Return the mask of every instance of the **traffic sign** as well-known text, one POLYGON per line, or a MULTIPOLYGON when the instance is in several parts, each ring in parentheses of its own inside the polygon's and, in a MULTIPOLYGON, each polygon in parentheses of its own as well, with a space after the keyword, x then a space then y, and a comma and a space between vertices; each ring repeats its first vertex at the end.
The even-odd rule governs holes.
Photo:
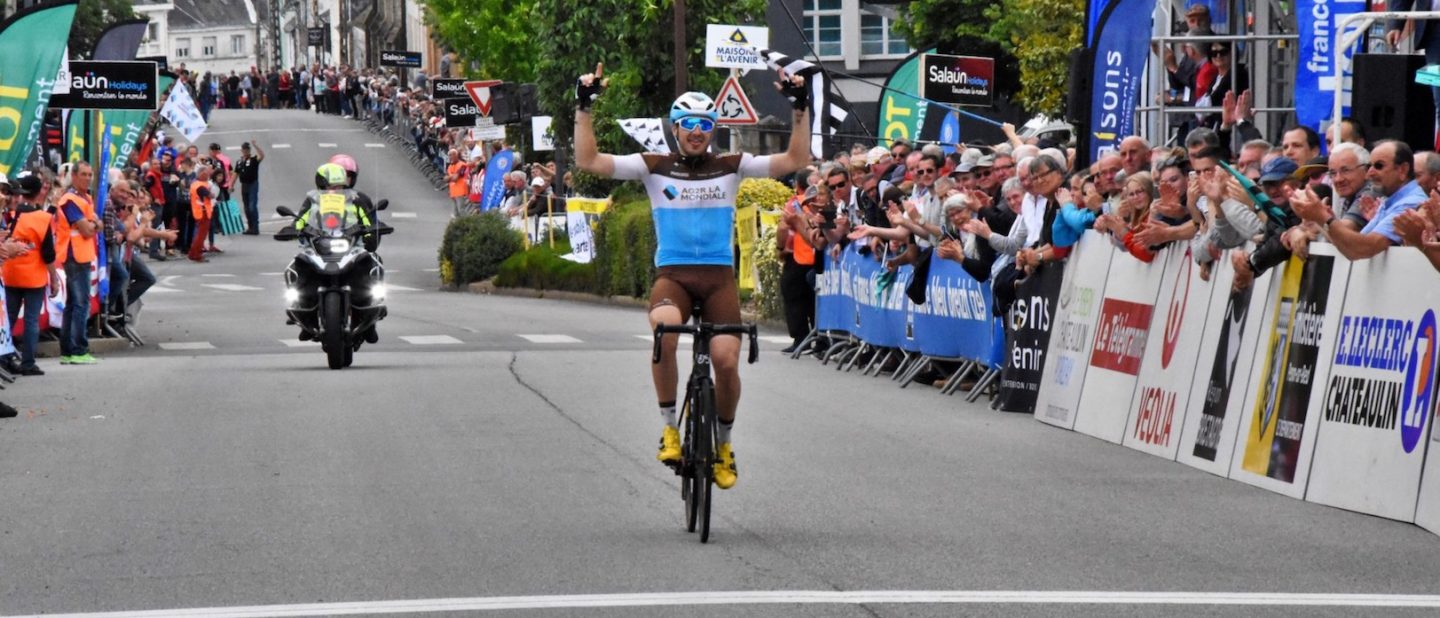
POLYGON ((479 81, 468 81, 464 83, 464 88, 469 97, 476 107, 479 116, 486 117, 490 116, 492 103, 491 88, 502 83, 500 80, 481 80, 479 81))
POLYGON ((735 125, 749 125, 758 123, 758 118, 753 106, 746 95, 737 78, 732 75, 726 81, 715 100, 718 114, 717 123, 735 125))

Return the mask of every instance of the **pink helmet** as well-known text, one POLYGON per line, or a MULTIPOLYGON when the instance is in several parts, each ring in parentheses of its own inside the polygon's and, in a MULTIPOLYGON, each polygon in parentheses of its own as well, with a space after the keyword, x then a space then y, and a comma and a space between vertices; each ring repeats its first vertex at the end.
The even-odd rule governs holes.
POLYGON ((329 163, 337 164, 345 170, 348 178, 347 188, 353 188, 358 178, 358 166, 355 160, 350 155, 344 154, 336 154, 330 158, 329 163))

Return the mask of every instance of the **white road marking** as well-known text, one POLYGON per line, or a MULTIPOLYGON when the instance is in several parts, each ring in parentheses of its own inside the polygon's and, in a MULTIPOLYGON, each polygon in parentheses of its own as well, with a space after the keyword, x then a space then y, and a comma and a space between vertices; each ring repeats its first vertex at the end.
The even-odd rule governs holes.
POLYGON ((291 145, 287 143, 276 143, 272 145, 272 149, 287 149, 291 148, 291 145))
POLYGON ((200 276, 204 277, 227 278, 236 277, 232 274, 218 273, 207 273, 200 276))
POLYGON ((258 273, 259 276, 270 277, 279 276, 283 276, 283 272, 265 272, 263 273, 258 273))
POLYGON ((282 132, 287 134, 292 133, 324 132, 328 133, 345 132, 363 132, 367 130, 361 128, 345 129, 318 128, 285 128, 281 129, 254 129, 223 131, 206 131, 205 135, 230 135, 235 134, 248 136, 263 133, 282 132))
POLYGON ((1138 605, 1295 607, 1440 608, 1440 595, 1297 593, 1051 591, 761 591, 599 594, 454 598, 358 602, 346 602, 61 614, 46 614, 50 618, 253 618, 273 616, 299 617, 303 616, 465 612, 581 608, 778 605, 864 605, 887 604, 957 605, 1138 605))
POLYGON ((427 268, 422 270, 424 271, 422 272, 432 273, 436 273, 440 272, 440 268, 427 268))
POLYGON ((219 290, 233 292, 257 291, 261 291, 265 288, 235 284, 202 284, 203 286, 219 290))
POLYGON ((321 344, 317 341, 301 341, 298 339, 280 339, 278 341, 288 347, 292 348, 319 347, 321 344))
POLYGON ((205 350, 216 349, 211 343, 202 341, 203 342, 165 342, 159 344, 160 349, 164 350, 175 351, 205 350))
POLYGON ((365 143, 363 147, 370 148, 385 148, 387 144, 381 143, 365 143))
MULTIPOLYGON (((412 287, 390 284, 386 284, 387 290, 392 291, 404 291, 408 292, 421 291, 421 289, 412 287)), ((386 271, 389 272, 398 272, 396 271, 386 271)))
POLYGON ((320 148, 336 148, 338 145, 335 143, 319 143, 316 145, 320 148))
POLYGON ((236 151, 240 150, 240 146, 227 146, 224 150, 231 151, 236 151))
POLYGON ((284 219, 291 218, 286 216, 278 213, 274 213, 271 218, 274 219, 284 219))
POLYGON ((581 343, 581 340, 575 338, 567 335, 559 334, 518 334, 517 336, 533 343, 547 344, 566 343, 581 343))
POLYGON ((405 219, 415 219, 418 217, 417 213, 409 212, 396 212, 394 213, 389 213, 386 215, 388 218, 405 219))
MULTIPOLYGON (((679 341, 686 344, 693 343, 693 335, 687 334, 679 334, 679 341)), ((654 340, 653 334, 646 334, 642 335, 635 335, 636 338, 651 342, 654 340)))
POLYGON ((758 339, 767 343, 784 344, 788 345, 794 341, 789 336, 759 336, 758 339))
POLYGON ((157 284, 147 289, 147 293, 174 293, 181 292, 182 290, 175 288, 163 286, 157 284))
POLYGON ((401 336, 400 339, 414 345, 451 345, 462 344, 462 341, 453 337, 446 335, 428 335, 426 336, 401 336))

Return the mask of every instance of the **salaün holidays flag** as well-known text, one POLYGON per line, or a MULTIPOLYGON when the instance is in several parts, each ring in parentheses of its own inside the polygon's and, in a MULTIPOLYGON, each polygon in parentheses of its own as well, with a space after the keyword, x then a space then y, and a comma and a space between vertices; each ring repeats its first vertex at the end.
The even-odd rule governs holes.
POLYGON ((811 118, 812 154, 817 158, 824 159, 823 146, 825 136, 836 133, 849 115, 841 106, 832 102, 824 72, 816 64, 767 49, 759 49, 758 53, 772 69, 783 70, 786 75, 799 75, 805 78, 807 84, 810 88, 809 105, 812 111, 811 118))
POLYGON ((0 100, 0 172, 10 177, 20 171, 39 140, 42 122, 51 93, 54 88, 66 45, 65 33, 70 32, 78 0, 66 0, 17 12, 0 25, 0 100))

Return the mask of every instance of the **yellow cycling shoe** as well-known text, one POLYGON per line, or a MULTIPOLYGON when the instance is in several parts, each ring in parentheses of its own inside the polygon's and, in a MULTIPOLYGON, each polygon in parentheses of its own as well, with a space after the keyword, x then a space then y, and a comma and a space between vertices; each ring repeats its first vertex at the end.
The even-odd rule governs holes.
POLYGON ((715 485, 721 489, 728 489, 734 486, 738 478, 734 456, 731 444, 727 442, 721 444, 717 450, 716 461, 713 466, 713 476, 715 485))
POLYGON ((678 429, 670 426, 666 426, 662 435, 659 449, 657 455, 657 460, 667 464, 679 463, 682 454, 680 442, 680 437, 678 429))

